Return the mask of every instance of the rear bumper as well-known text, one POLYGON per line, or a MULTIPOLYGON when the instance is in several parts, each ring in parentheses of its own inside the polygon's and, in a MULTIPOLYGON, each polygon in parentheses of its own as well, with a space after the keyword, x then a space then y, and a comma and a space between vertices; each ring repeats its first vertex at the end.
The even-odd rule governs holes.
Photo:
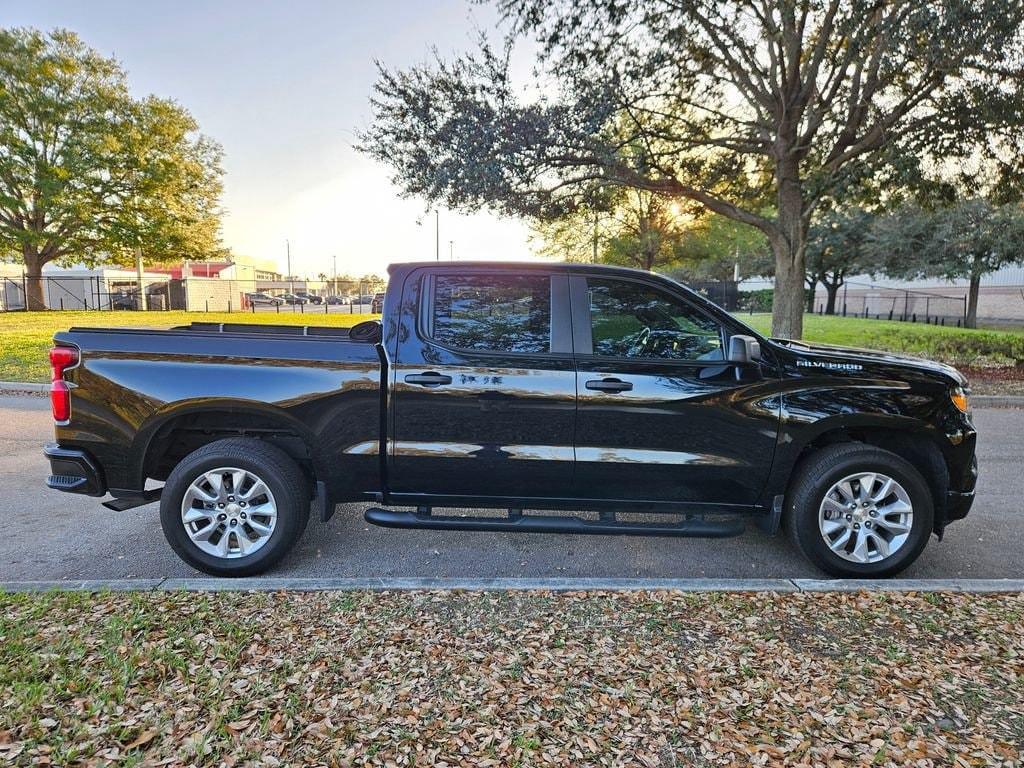
POLYGON ((50 489, 99 497, 105 495, 107 489, 101 472, 92 458, 84 451, 78 449, 64 448, 54 442, 44 446, 43 452, 50 463, 51 473, 46 480, 46 484, 50 489))

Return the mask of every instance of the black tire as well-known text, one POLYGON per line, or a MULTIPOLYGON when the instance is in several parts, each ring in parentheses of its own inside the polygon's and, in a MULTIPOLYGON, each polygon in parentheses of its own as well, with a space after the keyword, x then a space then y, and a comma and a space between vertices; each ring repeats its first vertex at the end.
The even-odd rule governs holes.
POLYGON ((879 578, 897 574, 914 562, 924 549, 933 530, 934 509, 932 496, 927 483, 915 467, 898 455, 873 446, 857 443, 845 443, 824 448, 807 457, 797 468, 787 496, 783 523, 795 545, 811 563, 831 575, 847 578, 879 578), (893 478, 906 490, 913 507, 913 519, 910 532, 902 546, 891 555, 879 561, 860 563, 845 559, 831 550, 820 531, 818 515, 825 496, 835 483, 856 472, 878 472, 893 478))
POLYGON ((242 577, 260 574, 275 565, 286 555, 302 534, 307 524, 310 511, 310 497, 307 479, 295 462, 279 448, 258 439, 230 438, 210 443, 189 454, 174 468, 167 480, 161 497, 160 514, 162 529, 168 542, 181 559, 198 570, 217 576, 242 577), (252 554, 229 559, 205 552, 190 539, 182 522, 182 502, 192 482, 205 472, 225 465, 255 473, 272 492, 277 509, 277 521, 266 543, 252 554))

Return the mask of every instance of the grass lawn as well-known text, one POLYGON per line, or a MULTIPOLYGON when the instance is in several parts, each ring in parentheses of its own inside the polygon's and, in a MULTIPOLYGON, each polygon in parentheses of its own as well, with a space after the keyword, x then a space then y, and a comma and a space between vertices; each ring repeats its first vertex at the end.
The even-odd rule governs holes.
MULTIPOLYGON (((55 332, 73 326, 130 326, 168 327, 197 321, 307 324, 348 326, 373 316, 341 312, 326 314, 312 310, 305 313, 256 313, 148 312, 12 312, 0 314, 0 381, 46 381, 48 377, 46 354, 55 332)), ((963 329, 907 323, 810 315, 805 317, 805 338, 810 341, 905 353, 939 360, 963 367, 1024 366, 1024 334, 1005 331, 963 329)), ((770 315, 759 314, 738 316, 763 334, 770 330, 770 315)))
MULTIPOLYGON (((929 358, 959 366, 975 367, 1024 365, 1024 333, 999 330, 974 330, 903 322, 832 316, 804 315, 804 339, 808 341, 903 353, 929 358)), ((738 318, 763 334, 770 333, 771 319, 769 314, 737 314, 738 318)))
POLYGON ((163 328, 195 322, 232 322, 273 324, 326 325, 346 327, 375 316, 364 314, 349 314, 345 312, 317 313, 315 309, 304 312, 211 313, 174 311, 167 312, 95 311, 10 312, 0 314, 0 381, 46 382, 49 378, 49 366, 47 355, 54 333, 76 326, 131 327, 154 327, 163 328))
POLYGON ((465 592, 279 593, 0 594, 0 763, 70 765, 577 766, 581 765, 694 766, 729 765, 1017 765, 1024 755, 1024 599, 1021 595, 893 594, 469 593, 465 592))

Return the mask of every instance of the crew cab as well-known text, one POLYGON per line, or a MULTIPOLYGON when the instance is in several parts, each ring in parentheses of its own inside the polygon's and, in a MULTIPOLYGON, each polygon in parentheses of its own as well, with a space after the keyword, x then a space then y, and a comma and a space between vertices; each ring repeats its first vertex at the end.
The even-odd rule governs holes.
POLYGON ((819 568, 837 576, 872 577, 899 573, 917 558, 932 535, 969 513, 978 471, 966 380, 952 367, 918 359, 762 337, 733 316, 676 282, 646 272, 581 264, 464 262, 392 265, 381 318, 348 329, 198 322, 168 330, 76 328, 57 334, 50 354, 56 441, 44 448, 51 465, 49 488, 112 498, 105 506, 119 511, 159 500, 161 525, 168 543, 189 565, 214 575, 254 575, 275 565, 301 536, 312 510, 327 521, 341 502, 365 502, 367 522, 391 528, 710 537, 735 536, 750 524, 771 535, 784 525, 799 549, 819 568), (445 514, 445 508, 501 508, 506 514, 445 514))

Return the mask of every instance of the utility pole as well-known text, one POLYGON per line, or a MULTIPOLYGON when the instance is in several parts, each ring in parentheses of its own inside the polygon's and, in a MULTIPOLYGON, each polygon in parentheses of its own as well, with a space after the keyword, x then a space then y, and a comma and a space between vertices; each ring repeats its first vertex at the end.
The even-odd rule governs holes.
POLYGON ((337 290, 337 258, 336 254, 332 256, 333 264, 332 293, 336 295, 338 291, 337 290))
POLYGON ((294 293, 293 289, 292 278, 291 262, 290 257, 290 241, 286 238, 286 248, 287 270, 287 278, 289 282, 290 287, 289 289, 290 293, 294 293))
POLYGON ((449 249, 450 261, 454 261, 454 240, 449 240, 449 249))
POLYGON ((439 222, 439 209, 435 209, 435 253, 436 261, 440 261, 440 251, 439 222))
POLYGON ((141 247, 136 247, 135 252, 136 269, 139 295, 138 302, 138 308, 142 310, 146 310, 147 306, 145 288, 143 281, 143 256, 141 247))

